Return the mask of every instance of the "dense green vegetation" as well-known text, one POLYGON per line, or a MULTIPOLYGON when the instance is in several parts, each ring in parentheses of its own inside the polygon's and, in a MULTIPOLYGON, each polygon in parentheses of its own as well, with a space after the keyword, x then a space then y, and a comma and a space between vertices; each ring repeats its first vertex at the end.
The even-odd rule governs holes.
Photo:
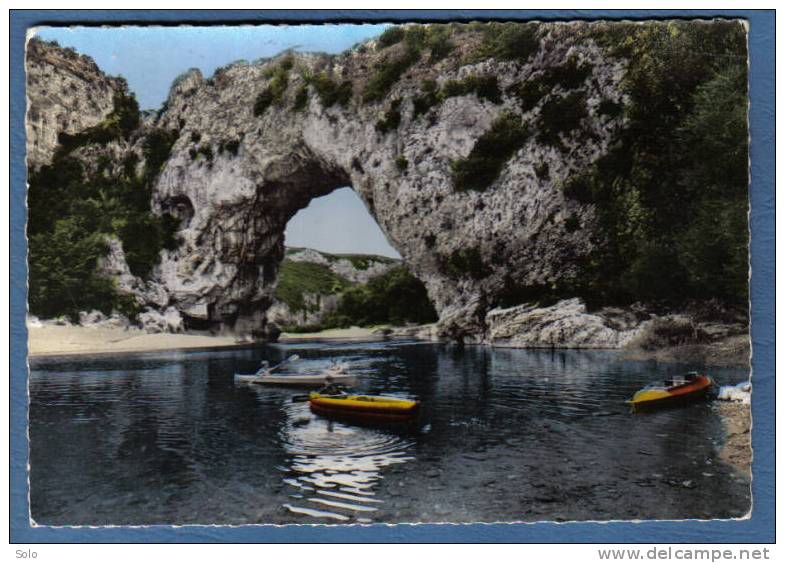
MULTIPOLYGON (((622 86, 630 99, 624 113, 628 121, 609 152, 590 171, 564 184, 565 195, 597 206, 601 230, 598 249, 584 262, 579 278, 565 292, 581 294, 594 303, 658 300, 669 302, 716 297, 732 303, 746 304, 748 267, 747 53, 744 29, 737 22, 713 22, 709 24, 677 21, 626 25, 616 24, 595 28, 594 36, 612 55, 625 57, 630 65, 622 86)), ((606 111, 619 110, 608 105, 606 111)))
POLYGON ((505 61, 516 61, 524 63, 539 49, 538 24, 534 23, 492 23, 480 24, 483 36, 483 40, 476 56, 477 59, 492 58, 505 61))
POLYGON ((471 152, 467 158, 453 162, 451 166, 455 189, 460 191, 473 190, 483 191, 492 185, 503 169, 505 164, 526 141, 529 135, 528 129, 519 116, 510 112, 506 112, 495 120, 490 129, 477 140, 471 152))
POLYGON ((287 304, 292 311, 299 311, 308 310, 308 306, 305 301, 304 293, 320 294, 331 294, 338 293, 351 285, 346 279, 332 272, 328 266, 310 262, 285 259, 281 265, 275 296, 278 300, 287 304))
POLYGON ((389 324, 401 325, 410 322, 419 324, 433 322, 438 318, 429 300, 423 284, 404 267, 399 265, 386 273, 372 278, 366 285, 356 285, 344 291, 336 311, 326 316, 322 323, 324 328, 389 324))
MULTIPOLYGON (((436 314, 428 299, 423 284, 402 266, 394 267, 386 273, 373 278, 366 284, 355 284, 331 271, 327 265, 310 262, 296 261, 286 258, 281 265, 275 297, 280 301, 286 303, 293 312, 318 310, 318 303, 306 303, 305 294, 339 295, 339 304, 337 310, 325 316, 321 323, 309 326, 283 326, 283 330, 289 332, 311 332, 331 328, 353 326, 367 326, 379 324, 403 324, 409 322, 422 323, 436 321, 436 314)), ((350 260, 356 269, 367 269, 372 263, 383 262, 391 263, 396 261, 382 257, 350 254, 340 255, 320 253, 330 261, 350 260)), ((302 250, 298 249, 287 249, 287 255, 302 250)))
POLYGON ((109 156, 97 156, 95 169, 89 168, 71 154, 79 147, 100 146, 110 142, 128 138, 139 123, 138 105, 131 95, 117 95, 113 112, 98 125, 76 135, 61 135, 61 143, 51 164, 29 174, 28 210, 29 261, 30 267, 29 305, 31 313, 47 317, 66 314, 73 318, 82 310, 99 309, 109 314, 113 309, 134 314, 133 301, 117 294, 113 281, 99 275, 96 271, 97 261, 107 253, 106 236, 115 235, 122 241, 127 263, 133 274, 143 277, 149 275, 162 248, 174 248, 177 223, 170 215, 154 216, 150 210, 152 184, 166 161, 178 134, 172 131, 152 130, 141 145, 145 164, 138 172, 139 157, 131 153, 118 168, 113 170, 109 156))
POLYGON ((377 102, 383 99, 394 85, 406 71, 422 59, 423 54, 428 53, 428 63, 434 63, 446 57, 454 48, 453 43, 449 40, 452 34, 452 26, 435 24, 427 26, 415 26, 404 28, 393 27, 385 31, 378 40, 379 47, 386 48, 403 42, 404 46, 401 52, 383 57, 376 65, 375 71, 363 90, 363 102, 368 103, 377 102))

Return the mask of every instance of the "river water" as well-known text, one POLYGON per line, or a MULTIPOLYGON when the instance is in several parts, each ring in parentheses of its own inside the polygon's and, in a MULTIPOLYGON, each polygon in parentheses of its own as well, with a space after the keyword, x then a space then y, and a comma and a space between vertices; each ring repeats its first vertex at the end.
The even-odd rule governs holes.
MULTIPOLYGON (((724 518, 744 516, 750 507, 749 480, 716 457, 723 438, 722 424, 709 402, 644 414, 630 414, 623 401, 644 384, 697 367, 622 361, 611 351, 540 351, 466 347, 405 341, 281 344, 242 349, 42 358, 32 360, 30 386, 31 514, 41 525, 464 522, 497 522, 641 519, 724 518), (313 373, 339 358, 360 378, 359 391, 421 400, 421 421, 414 430, 373 429, 329 421, 310 413, 307 404, 290 400, 304 390, 234 383, 234 373, 253 373, 263 358, 275 362, 295 353, 302 358, 282 373, 313 373)), ((722 385, 747 379, 746 370, 713 369, 709 371, 722 385)))

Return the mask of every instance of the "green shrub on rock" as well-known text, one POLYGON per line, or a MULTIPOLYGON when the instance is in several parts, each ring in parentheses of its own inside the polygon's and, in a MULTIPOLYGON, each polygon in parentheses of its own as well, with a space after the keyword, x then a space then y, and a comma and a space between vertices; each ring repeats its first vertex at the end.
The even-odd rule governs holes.
POLYGON ((375 127, 380 133, 385 134, 390 131, 396 130, 400 124, 401 118, 400 106, 402 101, 400 98, 392 101, 390 108, 385 114, 384 117, 377 122, 375 127))
POLYGON ((429 52, 429 62, 433 64, 447 57, 453 51, 455 47, 454 43, 449 40, 452 33, 452 29, 449 25, 433 24, 428 27, 427 35, 425 39, 425 47, 429 52))
POLYGON ((424 81, 421 94, 413 99, 413 105, 414 109, 413 114, 413 119, 425 114, 434 106, 442 102, 442 100, 438 86, 435 80, 429 80, 424 81))
POLYGON ((507 91, 518 99, 522 111, 527 112, 534 108, 543 98, 549 94, 558 86, 565 90, 573 90, 582 86, 591 74, 591 68, 586 64, 579 63, 577 58, 573 57, 561 65, 551 67, 544 69, 527 80, 510 86, 507 91))
POLYGON ((128 94, 124 92, 117 92, 113 98, 113 111, 100 123, 81 132, 74 134, 70 134, 63 132, 58 135, 59 146, 56 152, 60 155, 67 154, 82 146, 93 144, 99 144, 104 145, 112 141, 122 139, 128 139, 132 131, 138 127, 140 122, 140 113, 138 104, 133 94, 128 94))
POLYGON ((539 27, 537 23, 489 23, 482 26, 483 36, 482 43, 479 49, 478 57, 482 59, 493 58, 503 61, 515 61, 524 63, 534 54, 538 51, 540 42, 538 37, 539 27))
POLYGON ((453 182, 456 190, 460 191, 473 190, 483 191, 492 185, 502 171, 508 160, 525 144, 529 137, 529 130, 522 122, 521 117, 508 111, 496 119, 489 130, 480 137, 467 158, 453 162, 451 166, 453 182))
POLYGON ((254 105, 254 116, 259 117, 272 105, 279 105, 281 102, 288 86, 288 68, 285 65, 281 65, 270 71, 272 78, 265 89, 257 95, 254 105))
POLYGON ((458 249, 442 260, 442 268, 445 273, 453 278, 463 278, 482 279, 487 274, 487 269, 479 249, 472 247, 458 249))
POLYGON ((443 98, 469 95, 473 93, 480 99, 484 99, 493 103, 497 104, 501 103, 501 92, 498 85, 498 78, 494 75, 475 75, 466 77, 462 80, 451 80, 446 82, 443 87, 441 93, 443 98))
POLYGON ((363 101, 366 103, 376 102, 382 100, 399 79, 408 69, 419 61, 420 57, 419 49, 408 47, 404 53, 396 57, 391 57, 383 59, 377 66, 376 71, 372 76, 363 91, 363 101))
POLYGON ((339 83, 331 78, 326 72, 324 72, 309 78, 309 82, 314 88, 321 101, 323 107, 327 108, 337 104, 341 106, 346 106, 352 98, 353 93, 351 81, 346 80, 339 83))
POLYGON ((501 103, 501 90, 499 89, 497 76, 489 75, 472 75, 460 80, 448 80, 440 90, 435 80, 424 80, 422 93, 413 99, 414 110, 413 115, 414 119, 427 113, 432 107, 441 103, 448 98, 475 94, 479 98, 497 104, 501 103))
POLYGON ((389 28, 382 33, 377 41, 378 45, 382 48, 389 47, 402 41, 405 35, 404 28, 396 26, 389 28))
POLYGON ((303 84, 296 92, 293 107, 293 111, 298 112, 302 111, 307 108, 308 102, 308 88, 307 84, 303 84))
POLYGON ((584 92, 575 91, 563 96, 557 96, 550 99, 543 105, 538 122, 538 133, 537 138, 539 142, 556 147, 563 147, 561 135, 566 135, 580 127, 582 120, 588 116, 584 92))

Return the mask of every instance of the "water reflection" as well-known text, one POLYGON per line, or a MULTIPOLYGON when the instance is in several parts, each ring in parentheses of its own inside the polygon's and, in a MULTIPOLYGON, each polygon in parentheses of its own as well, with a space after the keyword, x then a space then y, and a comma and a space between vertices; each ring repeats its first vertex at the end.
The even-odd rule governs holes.
POLYGON ((414 459, 408 452, 414 443, 410 438, 380 429, 373 429, 346 425, 311 415, 305 403, 287 405, 287 419, 280 433, 281 442, 285 450, 291 455, 286 466, 279 469, 286 475, 282 481, 297 491, 292 497, 298 500, 297 504, 288 503, 284 506, 293 513, 342 521, 346 521, 353 517, 357 522, 371 522, 370 513, 376 512, 383 501, 375 497, 375 486, 383 477, 382 469, 394 464, 402 464, 414 459), (313 504, 324 508, 314 512, 313 504), (311 506, 301 506, 309 502, 311 506))
MULTIPOLYGON (((207 524, 357 522, 500 521, 617 518, 705 518, 743 515, 750 504, 746 483, 715 457, 723 427, 708 404, 632 417, 623 402, 642 385, 695 367, 619 361, 613 352, 466 349, 413 342, 291 344, 227 350, 43 359, 33 360, 30 384, 31 512, 40 524, 207 524), (421 432, 408 434, 331 422, 310 413, 307 404, 291 402, 303 390, 235 384, 233 374, 253 372, 263 358, 275 363, 296 352, 302 359, 286 369, 302 373, 316 371, 341 358, 359 378, 358 392, 421 399, 421 432)), ((747 377, 745 370, 711 370, 720 384, 737 382, 747 377)))

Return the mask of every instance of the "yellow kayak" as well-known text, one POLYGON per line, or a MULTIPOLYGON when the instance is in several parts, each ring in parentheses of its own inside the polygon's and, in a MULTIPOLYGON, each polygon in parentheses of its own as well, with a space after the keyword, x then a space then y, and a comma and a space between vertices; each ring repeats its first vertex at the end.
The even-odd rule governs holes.
POLYGON ((357 395, 322 395, 318 393, 310 393, 309 398, 310 410, 316 414, 328 417, 352 419, 373 422, 409 422, 416 417, 419 407, 419 402, 415 401, 389 397, 357 395))
POLYGON ((627 401, 635 410, 644 408, 661 406, 705 398, 715 383, 710 376, 694 373, 690 373, 685 376, 666 381, 662 383, 652 384, 635 393, 631 400, 627 401))

